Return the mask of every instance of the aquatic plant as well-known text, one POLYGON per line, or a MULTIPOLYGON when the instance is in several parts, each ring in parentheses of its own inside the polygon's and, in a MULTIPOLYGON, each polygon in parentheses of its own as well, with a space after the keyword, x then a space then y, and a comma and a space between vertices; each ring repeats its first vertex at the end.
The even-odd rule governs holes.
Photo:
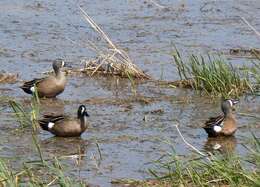
POLYGON ((14 186, 12 187, 21 186, 60 186, 64 187, 77 186, 86 186, 85 182, 80 180, 76 181, 73 177, 65 176, 65 170, 63 166, 56 157, 51 160, 42 162, 43 161, 24 161, 22 167, 19 169, 14 169, 8 165, 9 161, 4 160, 0 158, 0 186, 14 186))
POLYGON ((17 102, 14 100, 9 100, 9 104, 13 110, 16 117, 19 123, 22 128, 29 126, 31 124, 31 120, 29 115, 28 114, 24 109, 21 104, 17 102))
POLYGON ((137 94, 137 90, 135 82, 132 76, 130 75, 132 74, 126 73, 129 80, 131 84, 131 91, 135 97, 137 94))
POLYGON ((248 153, 248 157, 242 157, 238 155, 233 154, 229 152, 225 154, 215 151, 217 152, 207 154, 205 153, 195 152, 196 154, 191 157, 182 157, 178 156, 174 149, 168 154, 161 158, 155 162, 157 169, 151 169, 149 170, 152 176, 156 178, 156 180, 169 186, 221 186, 225 185, 232 186, 260 186, 260 140, 253 135, 250 147, 247 147, 248 153))
POLYGON ((260 58, 258 55, 257 61, 258 59, 258 63, 256 62, 251 62, 255 65, 249 69, 249 70, 253 77, 255 81, 255 86, 256 94, 258 93, 259 96, 260 94, 260 66, 259 61, 260 63, 260 58))
MULTIPOLYGON (((5 160, 0 157, 0 186, 15 186, 13 187, 20 186, 60 186, 64 187, 77 186, 87 186, 83 180, 76 180, 72 177, 65 175, 65 165, 61 163, 57 157, 45 159, 41 150, 40 144, 39 144, 36 136, 32 132, 32 143, 35 147, 37 154, 38 152, 39 159, 31 160, 24 160, 20 168, 18 169, 13 169, 11 166, 11 160, 5 160)), ((71 158, 75 158, 75 155, 72 155, 71 158)), ((70 157, 70 154, 65 157, 70 157)), ((80 155, 79 158, 80 160, 80 155)))
POLYGON ((177 49, 172 55, 179 74, 180 79, 183 80, 190 81, 192 88, 199 91, 203 91, 209 95, 218 96, 228 97, 233 96, 239 96, 249 91, 253 92, 254 88, 252 84, 247 71, 242 71, 237 68, 235 68, 232 64, 227 62, 219 56, 212 56, 208 55, 207 57, 201 56, 191 55, 186 63, 177 49))
POLYGON ((24 128, 32 125, 34 132, 37 128, 37 119, 38 119, 40 103, 37 90, 35 86, 35 91, 31 100, 30 107, 28 108, 24 107, 18 102, 14 100, 9 100, 9 104, 13 110, 16 117, 21 127, 24 128))

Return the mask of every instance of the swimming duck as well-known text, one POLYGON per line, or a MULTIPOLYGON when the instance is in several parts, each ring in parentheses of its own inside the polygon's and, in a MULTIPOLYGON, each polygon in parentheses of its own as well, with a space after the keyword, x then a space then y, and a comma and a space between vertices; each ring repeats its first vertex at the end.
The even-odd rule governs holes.
POLYGON ((216 117, 211 117, 209 120, 205 122, 205 126, 203 127, 208 134, 209 137, 214 137, 222 135, 223 136, 230 136, 234 134, 236 132, 237 128, 236 120, 234 114, 232 113, 233 107, 233 106, 239 102, 239 100, 231 99, 227 99, 222 102, 221 107, 223 114, 216 117))
POLYGON ((87 118, 89 116, 87 112, 86 108, 84 105, 80 105, 78 109, 77 116, 76 120, 62 115, 44 115, 44 118, 38 121, 42 129, 48 131, 57 136, 62 137, 74 137, 79 136, 86 130, 88 125, 87 118))
POLYGON ((44 78, 33 79, 33 80, 26 82, 20 87, 25 93, 32 94, 36 91, 34 87, 35 85, 38 93, 38 96, 41 97, 51 98, 55 97, 64 91, 66 84, 66 80, 65 73, 60 70, 64 67, 65 63, 62 59, 57 59, 52 63, 55 74, 54 76, 52 75, 49 76, 44 78))

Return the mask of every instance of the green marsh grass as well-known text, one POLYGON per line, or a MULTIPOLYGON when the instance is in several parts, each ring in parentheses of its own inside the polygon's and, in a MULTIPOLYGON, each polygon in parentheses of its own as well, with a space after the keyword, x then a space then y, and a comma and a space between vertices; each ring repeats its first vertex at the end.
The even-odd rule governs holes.
POLYGON ((19 170, 13 169, 9 166, 8 162, 0 158, 0 186, 16 187, 19 186, 51 186, 49 185, 56 186, 68 187, 73 186, 86 186, 84 181, 76 180, 72 177, 66 176, 64 167, 56 157, 52 161, 44 162, 44 164, 35 162, 32 163, 28 162, 24 162, 22 167, 19 170))
POLYGON ((131 91, 135 96, 137 93, 137 91, 135 82, 133 78, 130 73, 126 73, 127 77, 129 80, 131 84, 131 91))
POLYGON ((27 127, 31 125, 31 119, 29 114, 25 111, 24 107, 22 107, 22 105, 14 100, 9 100, 9 104, 13 110, 18 122, 19 122, 20 126, 23 128, 27 127))
POLYGON ((172 55, 174 60, 174 64, 176 65, 180 79, 183 80, 192 80, 192 87, 196 90, 203 91, 209 95, 218 96, 228 97, 233 96, 239 96, 246 92, 253 91, 253 87, 250 80, 248 72, 239 70, 240 69, 236 68, 230 63, 218 56, 212 56, 208 55, 207 57, 202 56, 190 55, 188 62, 184 61, 177 49, 172 55))
POLYGON ((0 186, 8 186, 12 187, 23 186, 31 186, 35 187, 42 186, 59 186, 63 187, 80 186, 86 186, 86 183, 82 180, 76 180, 72 177, 66 175, 66 170, 63 164, 62 165, 57 157, 45 159, 42 152, 36 136, 32 132, 32 142, 35 147, 37 154, 38 152, 39 159, 33 160, 24 160, 21 167, 18 169, 13 169, 10 165, 10 161, 0 158, 0 186))
POLYGON ((38 95, 38 93, 35 86, 35 90, 36 90, 31 99, 30 108, 24 107, 18 102, 14 100, 9 100, 9 104, 13 110, 14 113, 21 127, 23 128, 27 127, 32 126, 34 131, 36 131, 37 127, 37 120, 39 115, 40 105, 40 101, 38 95))
POLYGON ((86 182, 79 180, 75 180, 73 177, 67 176, 66 171, 64 165, 60 163, 59 159, 55 157, 53 158, 44 158, 40 145, 34 132, 37 128, 37 121, 40 107, 40 103, 38 95, 37 90, 31 99, 29 107, 25 107, 17 101, 13 100, 9 100, 9 103, 14 112, 16 116, 17 120, 22 128, 24 128, 32 126, 33 129, 32 134, 32 143, 35 147, 36 151, 38 154, 39 159, 33 160, 23 160, 22 165, 19 169, 13 169, 10 165, 10 161, 0 158, 0 186, 8 186, 12 187, 23 186, 58 186, 64 187, 79 186, 86 186, 86 182))
POLYGON ((256 62, 251 62, 255 65, 253 67, 249 69, 249 71, 252 75, 255 81, 256 89, 256 95, 260 95, 260 57, 257 58, 258 61, 256 62))
POLYGON ((247 187, 256 186, 260 186, 260 139, 254 136, 250 144, 247 148, 248 152, 246 157, 239 156, 233 153, 226 153, 226 154, 218 152, 210 153, 205 157, 203 157, 199 154, 193 155, 191 159, 191 157, 182 157, 178 156, 174 150, 165 157, 156 161, 157 169, 151 169, 150 171, 151 175, 157 179, 160 183, 164 183, 170 186, 239 186, 243 186, 247 187))

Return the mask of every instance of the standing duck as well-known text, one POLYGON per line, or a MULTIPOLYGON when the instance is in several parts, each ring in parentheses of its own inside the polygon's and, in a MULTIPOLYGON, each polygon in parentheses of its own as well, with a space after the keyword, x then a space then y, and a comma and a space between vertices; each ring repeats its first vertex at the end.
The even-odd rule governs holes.
POLYGON ((44 118, 38 121, 42 129, 48 131, 57 136, 62 137, 75 137, 79 136, 86 130, 88 126, 87 117, 89 116, 87 112, 86 108, 84 105, 80 105, 78 109, 77 117, 78 118, 74 119, 60 115, 44 115, 44 118))
POLYGON ((61 59, 56 59, 53 63, 53 67, 55 74, 56 75, 51 75, 47 77, 44 78, 34 79, 30 81, 24 83, 20 88, 24 90, 23 91, 29 94, 33 94, 35 91, 35 89, 34 87, 35 85, 38 93, 38 96, 41 97, 51 98, 55 97, 64 91, 66 84, 66 80, 65 73, 62 71, 61 71, 65 64, 65 62, 61 59))
POLYGON ((239 100, 231 99, 227 99, 222 102, 221 107, 223 114, 216 117, 212 117, 207 121, 206 122, 204 127, 203 127, 207 133, 209 137, 224 136, 229 136, 233 135, 236 132, 237 128, 236 120, 234 114, 232 113, 233 107, 233 106, 239 102, 239 100))

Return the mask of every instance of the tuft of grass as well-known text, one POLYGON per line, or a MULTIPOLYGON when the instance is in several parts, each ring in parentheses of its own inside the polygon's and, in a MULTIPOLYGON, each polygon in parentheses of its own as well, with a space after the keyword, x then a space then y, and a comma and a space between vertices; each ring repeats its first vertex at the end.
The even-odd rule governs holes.
POLYGON ((6 161, 0 158, 0 186, 9 186, 13 187, 20 186, 60 186, 64 187, 77 186, 87 186, 85 182, 82 179, 76 180, 72 177, 66 175, 65 168, 56 157, 52 158, 45 159, 41 150, 41 148, 38 142, 37 137, 34 133, 37 127, 36 119, 38 119, 40 102, 38 95, 36 91, 31 100, 29 107, 24 107, 19 103, 13 100, 10 100, 9 103, 13 110, 22 128, 24 128, 33 125, 32 139, 33 145, 34 145, 40 159, 34 160, 30 160, 24 161, 22 167, 18 169, 14 169, 9 165, 9 161, 6 161))
POLYGON ((77 186, 87 186, 83 180, 76 180, 72 177, 67 176, 65 173, 65 168, 56 157, 47 159, 44 159, 41 149, 36 136, 32 133, 32 140, 40 159, 36 160, 32 160, 24 161, 21 168, 17 170, 12 169, 9 165, 9 161, 7 162, 0 157, 0 186, 9 186, 13 187, 20 186, 60 186, 64 187, 77 186))
POLYGON ((126 73, 127 76, 131 84, 131 91, 135 96, 137 94, 137 90, 135 82, 132 76, 130 75, 132 74, 126 73))
POLYGON ((35 88, 35 92, 31 100, 30 107, 28 108, 23 107, 20 103, 14 100, 9 100, 9 104, 13 110, 16 117, 21 127, 24 128, 30 126, 32 126, 34 131, 36 131, 37 127, 37 120, 39 115, 40 107, 40 103, 37 90, 36 90, 36 86, 35 88))
POLYGON ((255 82, 256 87, 255 85, 256 90, 256 94, 257 92, 259 96, 260 94, 260 66, 259 61, 260 63, 260 57, 257 57, 258 63, 256 62, 252 62, 254 66, 253 67, 249 69, 250 74, 252 75, 255 81, 255 82))
POLYGON ((227 63, 225 60, 220 57, 215 57, 208 55, 207 57, 201 56, 191 55, 186 63, 183 59, 180 54, 176 48, 176 51, 172 54, 174 62, 177 67, 179 76, 181 80, 191 80, 192 85, 190 86, 196 90, 202 90, 210 95, 217 96, 221 96, 226 97, 235 96, 237 97, 249 91, 253 92, 254 90, 250 80, 248 72, 239 70, 239 69, 234 67, 231 63, 227 63))
POLYGON ((33 164, 24 162, 22 168, 19 169, 19 171, 15 170, 13 170, 5 160, 1 159, 0 160, 0 186, 8 186, 12 187, 21 186, 60 186, 64 187, 77 186, 86 186, 85 182, 83 181, 77 181, 75 180, 71 177, 65 175, 65 173, 64 169, 62 165, 56 157, 54 160, 49 162, 45 162, 45 164, 37 164, 35 161, 33 164))
POLYGON ((248 153, 248 157, 242 157, 232 154, 222 154, 218 153, 214 154, 215 155, 211 154, 206 158, 199 155, 195 155, 195 157, 190 158, 182 158, 178 156, 175 152, 169 154, 166 160, 164 157, 164 161, 160 160, 156 162, 158 169, 151 169, 149 173, 162 183, 170 184, 170 186, 237 186, 243 186, 247 187, 256 186, 260 186, 260 140, 254 136, 254 137, 248 153))
POLYGON ((27 112, 25 110, 20 103, 19 103, 14 100, 9 100, 9 104, 13 110, 16 117, 21 127, 24 128, 30 125, 31 125, 31 119, 27 112))

